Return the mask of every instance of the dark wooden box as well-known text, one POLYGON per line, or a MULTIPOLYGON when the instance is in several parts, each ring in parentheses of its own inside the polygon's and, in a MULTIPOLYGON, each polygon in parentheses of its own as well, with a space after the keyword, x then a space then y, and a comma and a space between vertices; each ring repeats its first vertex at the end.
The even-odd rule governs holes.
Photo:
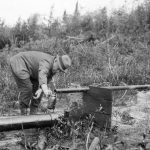
POLYGON ((90 114, 91 115, 96 118, 94 118, 94 119, 100 128, 109 128, 111 127, 111 123, 112 105, 112 92, 110 89, 98 87, 92 86, 90 86, 88 91, 86 91, 79 93, 72 93, 70 97, 70 117, 77 121, 78 120, 83 116, 90 114), (77 98, 74 98, 75 97, 77 98))

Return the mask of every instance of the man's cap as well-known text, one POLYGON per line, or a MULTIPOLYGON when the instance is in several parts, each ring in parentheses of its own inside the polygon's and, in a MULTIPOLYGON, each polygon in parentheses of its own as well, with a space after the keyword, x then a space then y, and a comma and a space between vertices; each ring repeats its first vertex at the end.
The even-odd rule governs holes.
POLYGON ((61 71, 66 73, 67 69, 71 66, 71 58, 67 55, 63 55, 61 56, 57 56, 57 59, 58 65, 61 71))

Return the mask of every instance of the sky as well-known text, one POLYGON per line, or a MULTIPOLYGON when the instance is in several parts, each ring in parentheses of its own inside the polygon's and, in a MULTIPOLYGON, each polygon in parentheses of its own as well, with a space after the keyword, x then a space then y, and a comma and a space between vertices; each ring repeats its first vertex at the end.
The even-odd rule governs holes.
POLYGON ((21 19, 26 21, 30 16, 37 13, 41 15, 42 16, 49 16, 50 12, 52 9, 53 7, 53 15, 55 18, 60 17, 62 17, 64 10, 66 10, 68 14, 73 14, 75 7, 76 2, 78 1, 80 13, 83 14, 84 14, 87 12, 92 12, 104 7, 106 7, 110 10, 116 9, 120 8, 123 4, 126 4, 130 9, 134 6, 135 2, 139 3, 143 0, 0 0, 0 18, 2 18, 5 22, 6 25, 14 25, 20 16, 21 19))

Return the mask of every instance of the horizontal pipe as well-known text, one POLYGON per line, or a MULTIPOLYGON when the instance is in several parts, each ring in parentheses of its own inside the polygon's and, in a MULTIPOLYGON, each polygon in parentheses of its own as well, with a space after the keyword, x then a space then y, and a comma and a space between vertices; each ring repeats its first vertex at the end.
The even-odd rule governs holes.
POLYGON ((129 85, 127 86, 114 86, 102 87, 100 88, 104 88, 109 89, 113 91, 120 90, 126 90, 139 89, 145 89, 150 88, 150 85, 129 85))
POLYGON ((45 115, 41 114, 43 115, 36 115, 20 116, 14 116, 4 117, 0 117, 0 132, 16 130, 27 129, 32 128, 49 127, 53 125, 54 121, 58 118, 58 114, 45 115))
MULTIPOLYGON (((150 85, 130 85, 126 86, 112 86, 102 87, 104 86, 98 88, 103 88, 112 90, 113 91, 120 90, 124 90, 139 89, 145 89, 150 88, 150 85)), ((88 87, 82 87, 80 88, 70 88, 56 89, 55 90, 56 93, 71 93, 82 92, 86 92, 91 89, 88 87)))
POLYGON ((87 87, 84 87, 80 88, 69 88, 59 89, 55 89, 55 92, 58 93, 72 93, 81 92, 85 92, 89 90, 91 88, 87 87))

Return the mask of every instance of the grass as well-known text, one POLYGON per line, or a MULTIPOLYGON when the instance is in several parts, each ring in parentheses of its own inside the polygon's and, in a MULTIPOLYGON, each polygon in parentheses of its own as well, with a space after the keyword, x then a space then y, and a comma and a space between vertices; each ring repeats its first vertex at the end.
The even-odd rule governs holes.
MULTIPOLYGON (((132 53, 124 52, 120 52, 121 48, 110 43, 106 45, 102 45, 99 43, 94 45, 90 45, 87 43, 75 45, 71 45, 69 50, 61 47, 62 40, 58 40, 52 39, 48 39, 26 44, 24 47, 25 51, 33 50, 42 51, 52 54, 64 54, 68 53, 71 57, 73 61, 73 65, 69 71, 66 75, 60 74, 55 77, 56 81, 57 88, 62 88, 69 87, 73 83, 77 83, 83 86, 88 86, 92 84, 102 85, 106 85, 144 84, 148 84, 150 80, 149 75, 149 50, 145 46, 141 51, 140 43, 136 43, 132 48, 132 53), (135 45, 138 48, 134 49, 135 45)), ((11 74, 8 61, 10 56, 23 50, 14 48, 9 54, 7 51, 1 52, 0 57, 0 101, 1 105, 0 112, 2 114, 12 114, 12 110, 16 108, 15 104, 18 99, 18 91, 15 83, 11 74)), ((147 128, 149 131, 148 118, 144 121, 141 121, 138 126, 134 126, 134 128, 127 129, 127 128, 118 131, 117 136, 119 137, 117 141, 123 141, 128 147, 134 147, 138 148, 138 144, 143 140, 143 135, 147 128), (135 142, 135 146, 131 144, 135 142)), ((127 93, 121 92, 115 92, 113 104, 116 106, 124 105, 124 101, 130 102, 132 96, 137 93, 129 90, 127 93)), ((109 137, 106 132, 100 132, 98 134, 91 132, 90 143, 95 136, 99 136, 101 143, 101 147, 110 144, 112 147, 116 141, 112 140, 115 138, 116 134, 109 134, 109 137), (105 142, 107 138, 107 143, 105 142)), ((85 139, 76 138, 70 142, 66 144, 71 144, 78 147, 85 149, 85 144, 87 135, 89 132, 89 128, 83 133, 85 139)), ((68 102, 65 99, 65 95, 60 103, 60 104, 64 104, 62 101, 68 102)), ((146 114, 148 109, 144 108, 143 110, 146 114)), ((124 147, 121 145, 122 149, 124 147)))
POLYGON ((3 114, 10 111, 11 108, 13 108, 15 103, 18 99, 18 92, 17 87, 15 83, 12 75, 10 69, 8 59, 9 61, 9 54, 8 56, 7 52, 2 52, 0 56, 0 92, 1 90, 0 97, 1 108, 0 111, 1 109, 1 114, 3 114))
MULTIPOLYGON (((69 50, 68 47, 64 47, 62 43, 64 43, 63 39, 58 39, 53 38, 49 39, 38 40, 34 42, 27 43, 23 48, 19 49, 14 47, 9 54, 6 50, 0 54, 0 81, 1 96, 4 96, 1 99, 2 103, 7 101, 14 101, 18 99, 13 95, 17 95, 17 89, 13 79, 11 75, 7 61, 11 55, 13 55, 21 51, 26 51, 33 50, 46 52, 53 55, 69 54, 72 59, 72 66, 66 75, 60 74, 55 77, 56 81, 57 88, 62 88, 67 87, 71 85, 71 83, 78 83, 82 86, 88 86, 92 84, 107 85, 121 85, 121 83, 127 84, 147 84, 150 82, 149 71, 150 70, 149 51, 146 46, 141 46, 141 42, 132 43, 131 52, 126 51, 122 52, 121 50, 124 46, 122 43, 122 47, 116 46, 115 44, 120 39, 111 39, 114 41, 104 44, 99 43, 95 44, 84 43, 82 44, 73 44, 68 40, 69 50), (6 93, 10 93, 10 96, 6 97, 6 93)), ((131 42, 129 37, 129 45, 131 45, 131 42)))

